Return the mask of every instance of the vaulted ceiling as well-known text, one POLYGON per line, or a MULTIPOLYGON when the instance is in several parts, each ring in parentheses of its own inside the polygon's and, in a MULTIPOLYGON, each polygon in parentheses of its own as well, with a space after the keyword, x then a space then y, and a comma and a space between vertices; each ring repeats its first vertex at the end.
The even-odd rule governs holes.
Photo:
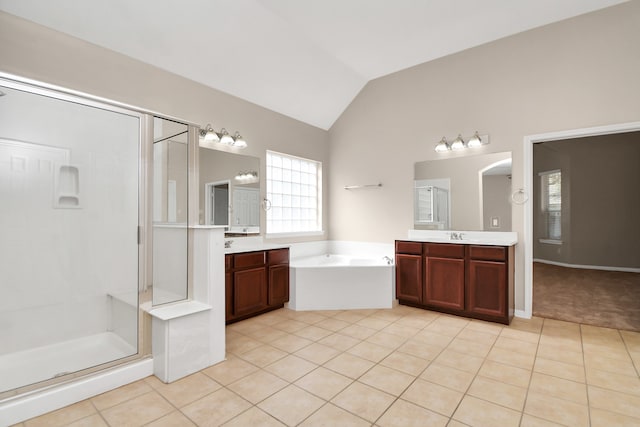
POLYGON ((323 129, 331 126, 368 81, 425 62, 523 31, 620 3, 626 0, 129 0, 0 0, 0 10, 13 14, 129 56, 323 129))

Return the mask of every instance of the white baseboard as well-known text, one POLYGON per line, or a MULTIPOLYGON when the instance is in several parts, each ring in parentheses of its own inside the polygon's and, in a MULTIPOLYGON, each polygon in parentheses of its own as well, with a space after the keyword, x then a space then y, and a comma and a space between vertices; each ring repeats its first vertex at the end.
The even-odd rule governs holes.
POLYGON ((527 319, 531 319, 531 315, 529 314, 524 310, 515 310, 514 312, 514 316, 520 318, 527 319))
POLYGON ((580 269, 590 269, 597 270, 610 271, 627 272, 640 273, 640 268, 620 267, 603 266, 583 265, 571 264, 552 261, 534 258, 532 262, 537 262, 547 264, 563 267, 573 268, 580 269))

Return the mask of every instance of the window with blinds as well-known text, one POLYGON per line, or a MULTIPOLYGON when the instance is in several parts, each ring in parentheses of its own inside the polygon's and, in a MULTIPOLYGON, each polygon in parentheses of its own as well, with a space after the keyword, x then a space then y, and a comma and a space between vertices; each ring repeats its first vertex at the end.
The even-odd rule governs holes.
POLYGON ((267 202, 267 209, 266 220, 267 234, 282 233, 293 233, 320 232, 322 228, 321 196, 322 192, 321 185, 322 181, 321 174, 322 164, 319 162, 275 152, 267 151, 266 166, 267 202))
POLYGON ((562 204, 561 181, 561 170, 555 170, 540 173, 541 183, 542 204, 541 205, 545 220, 546 238, 550 240, 561 240, 562 236, 561 221, 562 204))

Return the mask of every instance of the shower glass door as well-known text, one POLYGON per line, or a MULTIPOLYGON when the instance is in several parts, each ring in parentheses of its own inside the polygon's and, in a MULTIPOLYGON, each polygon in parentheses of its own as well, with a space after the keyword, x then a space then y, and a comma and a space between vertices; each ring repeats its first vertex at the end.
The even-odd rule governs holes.
POLYGON ((66 378, 127 360, 138 353, 138 247, 141 114, 0 78, 0 397, 66 378))

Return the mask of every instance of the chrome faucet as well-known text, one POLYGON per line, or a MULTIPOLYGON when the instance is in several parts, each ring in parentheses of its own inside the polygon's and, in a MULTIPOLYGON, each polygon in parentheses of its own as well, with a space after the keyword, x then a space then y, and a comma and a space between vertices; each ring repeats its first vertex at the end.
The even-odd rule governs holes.
POLYGON ((233 240, 226 240, 224 243, 224 247, 227 248, 231 248, 231 244, 233 243, 233 240))
POLYGON ((450 235, 450 240, 463 240, 463 233, 455 232, 451 232, 450 235))
POLYGON ((393 261, 389 256, 383 256, 383 258, 387 263, 388 265, 392 265, 393 261))

